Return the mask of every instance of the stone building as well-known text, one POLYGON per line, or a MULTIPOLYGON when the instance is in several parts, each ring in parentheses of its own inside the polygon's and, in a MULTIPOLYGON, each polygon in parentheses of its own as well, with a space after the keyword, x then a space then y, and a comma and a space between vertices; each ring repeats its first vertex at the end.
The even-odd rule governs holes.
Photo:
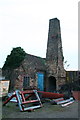
POLYGON ((59 89, 59 87, 63 84, 65 84, 65 72, 63 64, 64 59, 63 54, 62 46, 61 35, 60 22, 56 17, 55 19, 51 19, 49 22, 49 28, 48 39, 47 48, 46 57, 47 73, 48 71, 47 76, 48 80, 47 81, 48 83, 47 84, 50 92, 50 88, 52 92, 53 86, 55 83, 55 89, 59 89))
POLYGON ((25 89, 29 89, 34 88, 32 89, 36 88, 43 91, 48 91, 53 92, 61 87, 61 85, 65 84, 65 81, 66 73, 64 69, 63 62, 64 59, 63 54, 62 45, 61 36, 60 21, 56 18, 52 19, 50 19, 49 24, 48 41, 47 45, 46 58, 43 58, 28 54, 27 53, 25 58, 19 67, 11 71, 9 69, 4 71, 3 72, 6 78, 10 80, 10 89, 14 90, 17 89, 21 89, 19 90, 25 89))

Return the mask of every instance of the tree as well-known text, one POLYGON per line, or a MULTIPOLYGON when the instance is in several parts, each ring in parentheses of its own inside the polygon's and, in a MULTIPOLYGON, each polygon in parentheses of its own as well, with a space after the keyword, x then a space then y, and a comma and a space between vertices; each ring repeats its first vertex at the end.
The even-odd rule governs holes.
POLYGON ((11 69, 9 68, 13 69, 19 67, 22 61, 24 60, 26 53, 21 47, 15 47, 17 48, 13 48, 10 55, 8 55, 2 69, 9 69, 7 68, 11 69))

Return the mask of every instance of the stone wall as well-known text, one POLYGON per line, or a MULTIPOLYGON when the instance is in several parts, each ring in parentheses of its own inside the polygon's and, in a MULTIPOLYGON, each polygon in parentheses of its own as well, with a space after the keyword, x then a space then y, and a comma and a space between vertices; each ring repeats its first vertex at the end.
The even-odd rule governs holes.
POLYGON ((63 64, 63 59, 64 61, 62 46, 61 36, 60 21, 56 18, 54 19, 50 19, 49 24, 48 40, 47 47, 46 59, 47 65, 48 77, 50 76, 54 76, 56 79, 56 86, 58 90, 60 88, 58 87, 65 83, 66 72, 65 72, 63 64))
MULTIPOLYGON (((29 85, 26 89, 32 88, 36 88, 37 86, 37 78, 36 73, 39 72, 43 72, 45 76, 44 81, 44 87, 45 91, 49 89, 47 88, 50 88, 49 84, 53 83, 54 88, 59 89, 60 86, 65 83, 65 78, 66 76, 63 64, 63 57, 64 59, 63 54, 62 46, 61 35, 60 22, 56 17, 55 19, 51 19, 49 22, 49 26, 48 41, 47 46, 46 57, 45 59, 43 58, 28 54, 27 53, 25 58, 26 59, 24 59, 19 67, 15 69, 8 69, 4 71, 3 70, 3 75, 8 79, 10 80, 10 89, 14 89, 12 90, 18 89, 22 90, 23 88, 24 76, 28 76, 29 78, 29 85), (53 82, 49 81, 50 79, 48 78, 52 78, 52 80, 53 82), (56 78, 56 84, 54 81, 55 81, 56 78), (55 83, 56 87, 54 85, 55 83)), ((51 86, 52 88, 52 85, 51 86)))
POLYGON ((25 58, 19 67, 15 69, 8 69, 2 72, 4 73, 2 74, 6 75, 4 76, 10 80, 10 90, 15 90, 16 89, 23 90, 23 81, 25 76, 29 76, 30 81, 29 82, 29 86, 26 86, 28 87, 24 89, 37 88, 37 78, 36 73, 41 71, 45 71, 46 69, 45 63, 46 65, 45 60, 45 59, 35 56, 27 54, 26 53, 26 57, 25 58))

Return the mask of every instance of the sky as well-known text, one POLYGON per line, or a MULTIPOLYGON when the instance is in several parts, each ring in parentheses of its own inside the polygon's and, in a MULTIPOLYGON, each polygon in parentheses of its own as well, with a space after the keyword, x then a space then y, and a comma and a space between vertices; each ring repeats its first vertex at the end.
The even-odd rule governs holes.
POLYGON ((0 69, 4 65, 7 55, 9 55, 12 49, 16 47, 22 47, 25 51, 27 53, 45 58, 46 57, 46 53, 48 36, 49 23, 49 19, 56 18, 56 17, 60 20, 61 34, 62 44, 63 50, 64 62, 67 61, 67 62, 64 66, 66 70, 78 70, 78 0, 0 0, 0 69))

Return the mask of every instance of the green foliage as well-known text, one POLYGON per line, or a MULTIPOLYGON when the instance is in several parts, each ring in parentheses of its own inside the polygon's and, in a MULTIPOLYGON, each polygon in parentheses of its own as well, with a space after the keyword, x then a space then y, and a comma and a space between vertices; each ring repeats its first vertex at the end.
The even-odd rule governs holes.
POLYGON ((13 48, 13 51, 12 49, 11 54, 7 56, 5 63, 2 69, 6 69, 11 68, 13 69, 19 67, 21 63, 24 59, 26 54, 24 50, 20 47, 15 47, 17 48, 13 48))

